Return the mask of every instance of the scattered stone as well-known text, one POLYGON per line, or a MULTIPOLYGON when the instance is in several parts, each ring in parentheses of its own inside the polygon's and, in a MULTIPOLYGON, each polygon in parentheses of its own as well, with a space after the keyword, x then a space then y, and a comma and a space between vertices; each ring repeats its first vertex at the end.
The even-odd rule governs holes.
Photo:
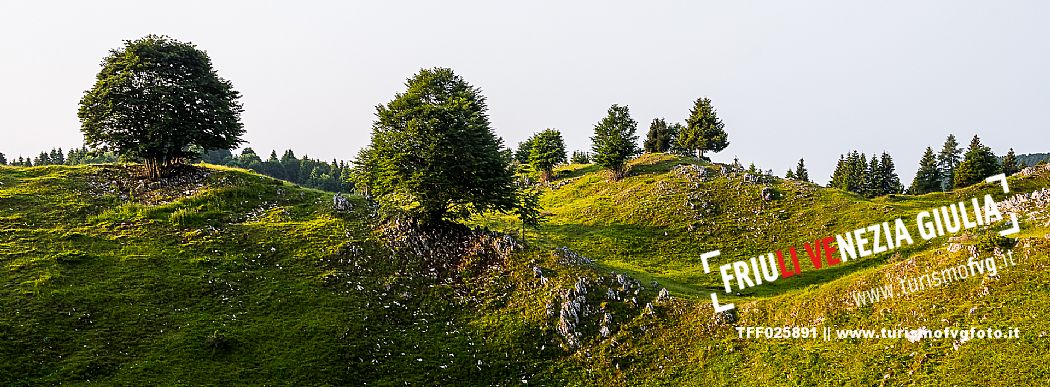
POLYGON ((336 193, 333 198, 333 207, 335 211, 343 212, 348 211, 352 209, 351 203, 348 198, 344 197, 341 193, 336 193))
POLYGON ((661 288, 661 289, 658 293, 656 300, 657 301, 669 300, 671 297, 669 291, 665 288, 661 288))

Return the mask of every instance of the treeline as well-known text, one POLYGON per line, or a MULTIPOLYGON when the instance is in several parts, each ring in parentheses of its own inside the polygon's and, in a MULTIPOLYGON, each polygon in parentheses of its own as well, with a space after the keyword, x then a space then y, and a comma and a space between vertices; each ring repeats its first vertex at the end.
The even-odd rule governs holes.
MULTIPOLYGON (((333 192, 350 192, 354 186, 348 181, 351 167, 346 162, 333 160, 329 163, 307 157, 297 158, 292 150, 286 150, 280 159, 273 150, 267 160, 262 160, 250 147, 245 149, 239 154, 235 155, 229 150, 213 150, 196 157, 191 157, 188 161, 201 161, 212 164, 250 169, 264 175, 288 181, 306 187, 320 189, 333 192)), ((65 152, 60 148, 42 152, 33 159, 22 157, 8 161, 4 154, 0 152, 0 165, 24 166, 73 165, 113 163, 121 160, 114 152, 91 150, 83 146, 65 152)))
POLYGON ((68 153, 63 152, 62 148, 54 148, 49 151, 44 151, 32 159, 20 156, 16 159, 8 160, 4 154, 0 152, 0 165, 24 166, 28 167, 33 166, 60 165, 74 165, 108 163, 113 163, 118 161, 119 157, 112 152, 92 151, 85 147, 69 149, 68 153))
POLYGON ((250 169, 264 175, 288 181, 302 186, 334 192, 350 192, 354 187, 349 181, 351 168, 346 162, 334 160, 327 162, 307 157, 298 158, 292 150, 286 150, 279 159, 276 152, 272 150, 266 161, 262 159, 252 148, 248 147, 235 156, 230 150, 212 150, 202 155, 200 161, 212 164, 250 169))
POLYGON ((1001 159, 994 154, 990 147, 983 145, 976 134, 965 151, 961 149, 954 135, 950 134, 938 153, 934 153, 932 147, 927 147, 920 161, 920 165, 909 191, 912 194, 923 194, 932 192, 949 191, 956 188, 966 187, 980 182, 989 176, 1001 173, 1010 175, 1025 167, 1025 163, 1019 161, 1012 148, 1001 159))
POLYGON ((628 107, 615 104, 608 109, 606 116, 595 125, 591 148, 592 152, 574 151, 571 158, 567 159, 565 145, 560 132, 555 129, 549 129, 536 133, 520 143, 512 153, 513 161, 519 165, 528 165, 540 174, 540 179, 545 182, 550 180, 553 167, 567 161, 576 164, 587 164, 592 162, 612 172, 612 177, 617 180, 625 176, 627 163, 632 158, 643 152, 650 153, 671 153, 687 156, 693 156, 708 161, 703 152, 720 152, 730 145, 724 123, 717 117, 717 113, 710 98, 702 97, 696 100, 684 124, 667 122, 665 118, 653 118, 642 147, 638 147, 637 122, 632 118, 628 107))
POLYGON ((841 154, 828 186, 856 193, 868 197, 874 197, 884 195, 901 193, 903 189, 898 176, 895 171, 895 165, 889 153, 885 152, 879 155, 872 154, 870 159, 864 154, 857 151, 853 151, 845 155, 841 154))
POLYGON ((1033 166, 1039 164, 1050 162, 1050 153, 1035 153, 1029 154, 1016 155, 1016 160, 1019 165, 1029 166, 1033 166))

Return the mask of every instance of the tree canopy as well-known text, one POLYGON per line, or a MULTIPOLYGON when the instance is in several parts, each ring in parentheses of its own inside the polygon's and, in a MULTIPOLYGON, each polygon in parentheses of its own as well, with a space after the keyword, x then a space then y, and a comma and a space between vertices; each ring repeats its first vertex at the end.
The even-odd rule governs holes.
POLYGON ((155 177, 160 175, 163 167, 182 162, 197 155, 197 150, 230 149, 241 143, 240 137, 244 132, 240 118, 243 108, 239 102, 240 94, 234 90, 231 83, 217 75, 207 54, 193 45, 162 36, 150 35, 134 41, 126 41, 124 47, 112 51, 103 61, 94 86, 83 94, 78 114, 86 143, 90 146, 113 150, 125 157, 143 161, 149 174, 155 177))
POLYGON ((724 129, 724 123, 717 117, 717 113, 709 98, 697 98, 684 127, 678 134, 678 142, 681 147, 691 150, 695 150, 697 157, 702 159, 705 151, 718 152, 729 146, 728 136, 724 129))
POLYGON ((542 181, 547 182, 551 179, 553 166, 563 163, 567 161, 566 151, 564 141, 560 132, 554 129, 547 129, 536 134, 532 139, 532 146, 530 151, 529 160, 534 169, 540 172, 542 181))
POLYGON ((977 135, 974 135, 962 161, 954 171, 954 188, 960 188, 969 186, 982 181, 988 177, 1000 173, 1001 168, 998 159, 994 154, 989 147, 983 145, 977 135))
POLYGON ((388 104, 377 106, 377 119, 373 125, 371 143, 366 151, 361 152, 355 162, 355 182, 364 185, 363 189, 386 207, 399 207, 426 223, 458 220, 484 210, 512 211, 517 203, 509 155, 504 152, 502 140, 494 134, 488 118, 486 99, 478 90, 448 68, 421 69, 406 81, 406 91, 397 94, 388 104))
POLYGON ((917 195, 941 191, 943 187, 941 183, 941 173, 938 167, 937 159, 931 147, 927 147, 920 161, 918 170, 910 188, 910 193, 917 195))
POLYGON ((595 127, 594 134, 591 138, 592 142, 592 149, 594 153, 593 159, 596 164, 613 172, 613 180, 620 180, 626 173, 626 165, 628 160, 640 152, 637 143, 637 123, 630 115, 628 107, 613 104, 608 110, 606 115, 595 127))
POLYGON ((648 133, 643 145, 644 151, 650 153, 669 152, 673 138, 672 127, 668 125, 666 121, 662 118, 654 118, 650 125, 648 133))

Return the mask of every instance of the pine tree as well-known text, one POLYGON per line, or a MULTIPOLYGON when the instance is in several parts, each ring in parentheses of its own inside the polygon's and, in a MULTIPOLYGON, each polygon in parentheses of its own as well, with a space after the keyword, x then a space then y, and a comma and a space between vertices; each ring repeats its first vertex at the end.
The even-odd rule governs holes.
POLYGON ((7 165, 8 162, 5 156, 1 151, 0 153, 0 165, 7 165))
POLYGON ((1013 148, 1010 148, 1008 152, 1004 157, 1002 161, 1002 172, 1008 176, 1012 175, 1018 172, 1021 168, 1018 164, 1013 148))
POLYGON ((571 158, 570 162, 573 164, 588 164, 592 161, 590 155, 588 152, 578 151, 574 151, 571 158))
POLYGON ((637 130, 637 122, 630 117, 628 106, 621 106, 613 104, 608 110, 607 115, 594 128, 595 135, 591 137, 595 163, 600 166, 613 172, 613 180, 619 180, 625 176, 627 161, 638 153, 636 130, 637 130))
POLYGON ((706 151, 717 152, 724 150, 729 144, 728 137, 724 129, 724 123, 719 119, 710 99, 706 98, 698 98, 695 102, 689 116, 686 121, 686 126, 679 132, 677 140, 682 147, 688 149, 696 151, 696 156, 700 159, 704 159, 703 153, 706 151))
POLYGON ((50 165, 51 164, 49 154, 46 152, 41 152, 34 160, 34 164, 38 166, 50 165))
POLYGON ((988 177, 998 173, 1002 170, 998 159, 994 154, 989 147, 984 146, 980 141, 979 137, 975 134, 964 156, 962 161, 955 170, 954 179, 954 187, 959 188, 966 187, 982 181, 988 177))
POLYGON ((937 159, 931 147, 927 147, 920 161, 918 170, 909 191, 911 194, 918 195, 934 192, 938 192, 942 190, 940 170, 938 167, 937 159))
POLYGON ((837 162, 836 166, 830 179, 828 185, 829 188, 838 188, 842 189, 845 185, 846 169, 846 165, 845 155, 841 154, 837 162))
POLYGON ((672 136, 671 129, 663 118, 654 118, 650 125, 648 133, 643 145, 645 152, 649 153, 668 152, 671 146, 672 136))
POLYGON ((889 153, 884 152, 880 155, 879 166, 879 173, 880 183, 878 196, 879 195, 899 194, 902 190, 902 185, 899 177, 895 171, 895 165, 889 153))
POLYGON ((847 158, 849 164, 846 190, 863 195, 867 186, 866 180, 867 180, 869 165, 865 154, 853 151, 851 156, 847 158))
POLYGON ((883 184, 883 177, 881 174, 881 169, 878 157, 874 154, 873 154, 866 170, 865 181, 863 192, 864 195, 868 197, 875 197, 880 195, 883 184))
POLYGON ((796 179, 796 176, 795 171, 789 168, 786 173, 785 176, 786 179, 796 179))
POLYGON ((795 178, 802 181, 809 182, 808 170, 805 166, 804 159, 800 159, 794 171, 795 178))
POLYGON ((947 192, 954 184, 954 173, 960 162, 962 152, 954 134, 949 134, 941 150, 938 155, 938 165, 940 169, 940 175, 942 179, 942 189, 947 192))

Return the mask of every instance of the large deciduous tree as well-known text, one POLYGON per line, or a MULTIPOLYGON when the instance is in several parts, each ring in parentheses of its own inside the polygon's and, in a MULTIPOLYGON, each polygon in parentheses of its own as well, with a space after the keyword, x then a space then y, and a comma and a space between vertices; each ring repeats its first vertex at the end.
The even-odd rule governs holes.
POLYGON ((502 140, 494 134, 488 118, 486 100, 479 90, 448 68, 422 69, 406 81, 406 91, 397 94, 388 104, 378 106, 370 146, 359 154, 355 164, 355 183, 386 207, 393 206, 400 208, 427 224, 458 220, 485 210, 512 211, 517 203, 509 152, 504 152, 502 140))
POLYGON ((239 138, 244 132, 240 118, 243 108, 239 102, 240 94, 234 90, 231 83, 217 75, 207 54, 193 45, 166 37, 150 35, 134 41, 126 41, 124 47, 112 51, 104 59, 95 84, 81 99, 78 113, 86 143, 91 146, 115 151, 125 157, 142 161, 151 177, 158 177, 171 165, 182 162, 202 151, 233 148, 243 141, 239 138))
POLYGON ((532 145, 529 157, 529 162, 535 170, 540 172, 542 182, 549 182, 551 178, 554 166, 563 163, 567 161, 566 151, 564 141, 560 132, 554 129, 547 129, 536 134, 532 139, 532 145))
POLYGON ((594 128, 595 135, 591 137, 594 155, 593 159, 596 164, 611 171, 615 181, 625 177, 627 161, 640 152, 637 145, 637 122, 631 118, 628 107, 613 104, 608 110, 606 115, 594 128))

